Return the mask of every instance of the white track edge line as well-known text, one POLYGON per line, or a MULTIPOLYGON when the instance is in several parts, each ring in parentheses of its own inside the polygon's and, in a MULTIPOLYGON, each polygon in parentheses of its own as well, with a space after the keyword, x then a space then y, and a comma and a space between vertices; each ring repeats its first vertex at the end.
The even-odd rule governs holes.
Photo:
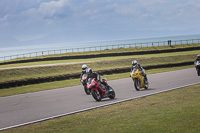
POLYGON ((101 105, 88 108, 80 110, 79 110, 72 112, 67 113, 54 116, 42 119, 37 120, 24 123, 20 124, 7 127, 3 128, 0 129, 0 131, 12 128, 14 128, 27 125, 40 122, 45 121, 52 119, 61 117, 74 114, 90 110, 93 110, 94 109, 103 107, 115 104, 128 101, 133 100, 139 98, 145 97, 157 94, 169 91, 177 89, 182 88, 193 85, 198 84, 200 83, 200 82, 196 82, 198 83, 194 83, 186 85, 173 88, 165 90, 163 90, 161 91, 148 94, 135 97, 131 98, 118 101, 106 104, 101 105))

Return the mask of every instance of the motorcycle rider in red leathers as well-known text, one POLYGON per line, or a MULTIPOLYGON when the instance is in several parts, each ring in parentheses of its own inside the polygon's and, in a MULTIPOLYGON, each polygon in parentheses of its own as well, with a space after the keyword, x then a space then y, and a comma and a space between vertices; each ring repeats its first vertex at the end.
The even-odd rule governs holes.
POLYGON ((106 82, 105 83, 103 79, 101 82, 100 76, 97 72, 93 72, 91 68, 88 68, 86 71, 88 76, 87 79, 88 80, 90 78, 95 78, 95 80, 105 85, 107 90, 109 89, 109 86, 106 82))

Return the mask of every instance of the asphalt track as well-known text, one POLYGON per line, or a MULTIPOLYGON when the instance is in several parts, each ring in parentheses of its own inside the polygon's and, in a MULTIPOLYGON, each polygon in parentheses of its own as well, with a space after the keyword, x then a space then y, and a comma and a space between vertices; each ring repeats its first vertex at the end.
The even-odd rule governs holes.
POLYGON ((144 96, 162 92, 198 83, 200 83, 200 77, 198 77, 195 68, 189 68, 191 69, 186 69, 154 74, 148 75, 149 83, 150 81, 150 86, 148 90, 136 91, 133 85, 131 78, 127 78, 123 79, 108 81, 109 85, 113 87, 116 94, 116 98, 112 100, 108 99, 109 98, 104 99, 100 102, 96 102, 91 95, 86 95, 83 90, 83 86, 77 86, 62 88, 52 90, 30 93, 17 95, 5 97, 0 97, 0 131, 5 129, 27 124, 45 120, 57 117, 91 109, 124 101, 133 99, 144 96))

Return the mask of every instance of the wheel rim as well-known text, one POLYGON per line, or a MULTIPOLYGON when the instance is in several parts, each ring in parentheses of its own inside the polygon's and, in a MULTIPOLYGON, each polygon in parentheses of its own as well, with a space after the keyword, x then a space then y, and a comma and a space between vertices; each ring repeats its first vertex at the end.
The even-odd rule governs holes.
POLYGON ((94 93, 97 99, 100 99, 101 97, 98 91, 97 93, 96 90, 94 93))
POLYGON ((149 83, 148 82, 145 86, 147 90, 149 86, 149 83))
POLYGON ((140 89, 140 82, 138 78, 137 83, 137 88, 140 89))
POLYGON ((140 83, 139 79, 135 79, 134 82, 135 89, 138 91, 140 90, 140 83))

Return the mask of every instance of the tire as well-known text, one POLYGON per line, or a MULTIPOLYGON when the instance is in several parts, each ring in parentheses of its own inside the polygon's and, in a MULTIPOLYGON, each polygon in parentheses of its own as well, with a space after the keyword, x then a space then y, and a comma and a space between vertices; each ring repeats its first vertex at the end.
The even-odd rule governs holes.
POLYGON ((113 90, 109 92, 109 96, 107 96, 111 99, 114 99, 115 97, 115 92, 114 91, 111 87, 109 88, 113 90))
POLYGON ((90 91, 87 89, 87 85, 84 85, 84 90, 87 95, 90 95, 90 91))
POLYGON ((197 68, 197 73, 199 77, 200 75, 200 68, 197 68))
POLYGON ((136 90, 139 91, 140 89, 140 80, 136 78, 134 81, 134 85, 136 90))
POLYGON ((97 92, 94 90, 92 90, 92 95, 95 100, 99 102, 100 100, 101 102, 101 98, 102 99, 100 94, 99 91, 97 92))
POLYGON ((147 84, 146 83, 144 88, 147 89, 148 89, 149 85, 148 79, 147 82, 146 80, 147 84))

